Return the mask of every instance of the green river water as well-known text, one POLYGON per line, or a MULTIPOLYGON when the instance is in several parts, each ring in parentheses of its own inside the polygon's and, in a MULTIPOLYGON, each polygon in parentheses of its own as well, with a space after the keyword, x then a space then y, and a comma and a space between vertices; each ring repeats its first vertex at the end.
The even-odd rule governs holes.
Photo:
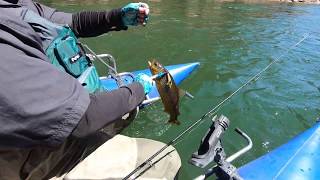
MULTIPOLYGON (((82 40, 98 53, 111 53, 117 60, 119 71, 130 71, 147 68, 147 60, 155 58, 165 65, 199 61, 202 66, 180 85, 195 96, 194 100, 183 98, 181 103, 179 120, 183 123, 179 126, 167 125, 168 115, 163 112, 162 103, 157 103, 142 110, 133 124, 125 130, 124 134, 136 137, 144 137, 167 142, 176 136, 195 121, 229 95, 251 77, 262 69, 275 58, 286 52, 288 48, 299 41, 306 34, 311 33, 310 37, 289 53, 278 63, 273 66, 256 81, 245 88, 219 109, 218 114, 224 114, 232 121, 229 130, 224 136, 223 143, 229 155, 246 144, 232 129, 238 127, 245 131, 253 139, 253 149, 233 163, 238 167, 268 152, 287 141, 294 136, 312 126, 320 115, 320 38, 318 34, 320 26, 320 6, 314 5, 300 5, 273 3, 263 4, 253 4, 222 2, 216 2, 212 0, 151 0, 146 2, 150 5, 151 14, 150 21, 146 27, 131 28, 127 31, 109 33, 97 38, 91 38, 82 40)), ((210 125, 209 118, 186 136, 176 146, 181 157, 183 166, 180 173, 180 179, 190 179, 200 174, 203 170, 190 165, 186 162, 197 148, 202 137, 210 125)), ((108 10, 126 5, 129 1, 119 0, 53 1, 45 0, 45 4, 70 12, 82 10, 108 10)), ((97 64, 101 73, 103 65, 97 64)))

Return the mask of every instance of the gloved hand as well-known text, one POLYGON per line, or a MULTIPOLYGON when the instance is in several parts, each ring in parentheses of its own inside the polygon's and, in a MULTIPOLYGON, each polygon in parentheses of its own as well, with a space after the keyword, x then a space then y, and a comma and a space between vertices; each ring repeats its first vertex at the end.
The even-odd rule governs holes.
POLYGON ((147 75, 143 73, 139 73, 134 79, 135 81, 140 83, 143 86, 145 94, 147 94, 151 91, 153 80, 147 75))
POLYGON ((124 25, 127 26, 129 25, 136 26, 139 24, 144 25, 147 23, 149 16, 149 7, 146 3, 142 3, 140 2, 138 3, 130 3, 122 8, 121 10, 122 14, 122 20, 124 25))

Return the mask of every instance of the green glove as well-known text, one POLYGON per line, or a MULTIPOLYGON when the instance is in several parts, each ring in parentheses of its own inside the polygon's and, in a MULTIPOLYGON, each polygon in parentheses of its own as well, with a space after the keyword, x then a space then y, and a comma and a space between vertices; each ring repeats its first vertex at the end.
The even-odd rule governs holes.
POLYGON ((134 80, 137 82, 138 82, 143 86, 145 94, 148 94, 151 90, 153 85, 151 84, 153 84, 153 80, 147 75, 143 73, 139 73, 135 78, 134 80))
POLYGON ((146 3, 142 3, 141 2, 137 3, 130 3, 121 9, 122 15, 122 20, 124 25, 127 26, 129 25, 136 26, 139 24, 145 25, 147 23, 149 16, 149 7, 146 3))

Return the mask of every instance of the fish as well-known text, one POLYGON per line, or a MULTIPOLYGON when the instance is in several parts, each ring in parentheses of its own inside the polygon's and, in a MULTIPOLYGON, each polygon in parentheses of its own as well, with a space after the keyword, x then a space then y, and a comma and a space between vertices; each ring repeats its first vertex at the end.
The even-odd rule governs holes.
POLYGON ((152 62, 148 61, 148 65, 152 75, 157 75, 161 73, 163 75, 156 78, 154 80, 156 84, 157 89, 160 95, 162 103, 164 107, 164 111, 169 114, 170 117, 168 122, 174 124, 179 125, 180 123, 177 118, 180 114, 179 107, 180 90, 175 83, 173 78, 167 69, 164 68, 158 61, 154 59, 152 62))

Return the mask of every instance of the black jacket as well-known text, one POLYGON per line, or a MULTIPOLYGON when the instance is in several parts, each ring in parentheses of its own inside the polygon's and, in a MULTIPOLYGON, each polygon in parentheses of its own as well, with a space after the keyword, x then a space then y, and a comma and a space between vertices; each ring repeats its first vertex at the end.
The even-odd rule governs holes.
POLYGON ((20 16, 21 7, 25 7, 56 23, 63 24, 69 24, 79 37, 91 36, 95 36, 110 30, 126 29, 119 20, 119 10, 114 10, 109 13, 104 13, 104 22, 91 19, 85 19, 90 16, 94 17, 101 16, 103 13, 86 12, 74 14, 59 12, 53 9, 30 0, 20 0, 18 3, 10 0, 5 1, 0 0, 0 82, 1 86, 0 91, 0 149, 22 148, 40 146, 54 147, 60 145, 71 134, 82 118, 82 130, 84 125, 90 125, 81 135, 89 134, 105 125, 118 119, 126 113, 134 109, 144 98, 143 88, 140 84, 135 83, 127 87, 123 87, 111 92, 95 94, 90 96, 74 77, 58 70, 50 64, 42 48, 41 40, 38 35, 28 23, 24 22, 20 16), (95 33, 86 34, 87 28, 91 28, 97 26, 95 33))

